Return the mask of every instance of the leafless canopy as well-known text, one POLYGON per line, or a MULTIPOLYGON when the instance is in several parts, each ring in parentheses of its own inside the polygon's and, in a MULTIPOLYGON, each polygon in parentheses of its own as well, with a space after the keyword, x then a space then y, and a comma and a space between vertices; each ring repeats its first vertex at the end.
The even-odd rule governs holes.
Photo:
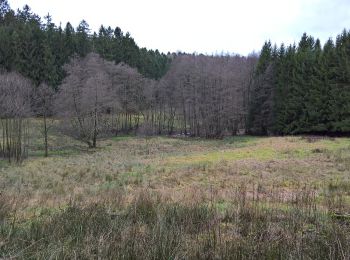
POLYGON ((10 162, 14 159, 18 162, 22 160, 27 154, 28 130, 28 121, 26 120, 31 114, 31 95, 32 87, 31 82, 20 75, 16 73, 2 73, 0 76, 0 122, 1 120, 0 129, 1 137, 0 148, 0 157, 7 158, 10 162))
POLYGON ((103 59, 97 54, 92 53, 83 58, 74 58, 66 67, 68 76, 60 87, 60 91, 57 95, 55 109, 57 113, 66 123, 62 124, 64 132, 86 143, 91 147, 96 147, 96 141, 98 137, 105 136, 109 134, 117 132, 120 127, 128 128, 127 124, 131 119, 133 114, 138 114, 139 107, 143 100, 139 96, 142 91, 144 79, 137 71, 123 64, 116 65, 103 59))
POLYGON ((148 80, 143 77, 135 70, 124 64, 115 65, 102 59, 99 55, 92 53, 83 59, 79 58, 73 59, 66 67, 68 75, 60 89, 56 102, 56 111, 65 121, 65 132, 86 143, 91 147, 95 147, 97 138, 109 134, 137 130, 144 133, 153 134, 172 134, 177 132, 188 135, 210 137, 219 137, 225 134, 236 134, 238 130, 244 128, 247 109, 247 101, 249 90, 249 86, 256 59, 237 56, 228 56, 180 55, 175 58, 167 74, 159 81, 148 80))

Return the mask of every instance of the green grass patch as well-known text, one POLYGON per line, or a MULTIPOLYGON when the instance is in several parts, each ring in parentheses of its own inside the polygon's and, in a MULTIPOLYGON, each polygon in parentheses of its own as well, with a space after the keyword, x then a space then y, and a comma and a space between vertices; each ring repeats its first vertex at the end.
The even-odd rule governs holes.
POLYGON ((119 136, 115 136, 110 138, 110 140, 117 141, 127 141, 133 138, 135 138, 135 135, 121 135, 119 136))
POLYGON ((281 159, 285 159, 289 158, 300 159, 305 158, 314 154, 316 150, 309 148, 299 148, 295 149, 288 149, 278 154, 278 158, 281 159))
POLYGON ((252 136, 231 136, 233 137, 228 137, 224 138, 222 142, 227 143, 236 147, 243 147, 249 145, 255 144, 258 141, 262 139, 262 137, 252 136))
POLYGON ((270 148, 261 148, 257 149, 233 150, 214 151, 214 152, 198 154, 188 155, 183 156, 171 157, 166 160, 167 164, 185 165, 189 164, 210 163, 216 163, 224 160, 229 161, 234 161, 246 159, 265 160, 269 160, 277 157, 277 153, 274 149, 270 148))
POLYGON ((350 138, 337 138, 333 140, 332 139, 328 139, 320 141, 320 143, 324 145, 327 149, 331 150, 335 150, 345 148, 350 148, 350 138))
POLYGON ((7 167, 9 164, 7 160, 1 160, 0 158, 0 169, 3 168, 7 167))

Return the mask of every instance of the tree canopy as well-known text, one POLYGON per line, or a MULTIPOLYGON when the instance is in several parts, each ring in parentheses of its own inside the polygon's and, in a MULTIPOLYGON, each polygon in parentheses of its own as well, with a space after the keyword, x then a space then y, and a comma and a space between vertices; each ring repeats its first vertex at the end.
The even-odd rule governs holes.
POLYGON ((105 27, 102 25, 98 33, 92 33, 87 21, 82 20, 75 29, 69 22, 63 27, 52 22, 52 18, 49 14, 43 19, 34 13, 28 5, 16 11, 12 10, 6 0, 0 0, 0 67, 10 71, 15 70, 32 80, 37 85, 44 83, 56 88, 62 81, 65 76, 63 65, 68 62, 70 58, 76 55, 84 57, 91 52, 95 52, 99 54, 104 58, 117 64, 123 62, 134 68, 138 69, 140 73, 149 78, 158 79, 166 73, 170 60, 167 55, 161 53, 157 50, 153 51, 138 47, 134 40, 128 32, 124 34, 120 28, 105 27))
POLYGON ((336 43, 331 38, 322 47, 319 39, 315 39, 311 36, 304 33, 298 45, 291 45, 286 48, 283 44, 278 48, 272 49, 269 41, 263 46, 252 85, 248 125, 249 132, 253 134, 277 134, 324 133, 342 134, 350 132, 350 32, 345 30, 336 38, 336 43))

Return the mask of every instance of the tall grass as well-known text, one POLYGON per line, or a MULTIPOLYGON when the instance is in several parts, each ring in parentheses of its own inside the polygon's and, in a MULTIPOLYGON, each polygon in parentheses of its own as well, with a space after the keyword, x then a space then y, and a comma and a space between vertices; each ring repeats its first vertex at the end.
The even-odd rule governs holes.
POLYGON ((295 137, 284 138, 240 139, 208 141, 170 138, 132 138, 115 142, 111 140, 103 141, 110 145, 93 153, 83 153, 68 157, 52 154, 51 158, 36 158, 27 161, 20 166, 9 165, 0 170, 0 259, 350 259, 350 210, 349 149, 347 140, 323 140, 308 143, 295 137), (263 160, 267 148, 276 150, 273 160, 263 160), (237 160, 238 154, 247 154, 247 158, 237 160), (179 165, 172 163, 179 158, 183 160, 179 165), (192 158, 198 158, 198 162, 194 164, 192 158))
POLYGON ((131 202, 124 206, 118 206, 98 204, 80 205, 72 203, 63 209, 47 213, 25 220, 18 221, 14 219, 15 212, 8 199, 0 198, 0 258, 25 259, 350 259, 350 220, 345 217, 335 217, 331 209, 335 207, 330 199, 323 207, 318 206, 312 189, 305 188, 289 201, 284 201, 283 207, 275 200, 265 198, 259 193, 260 187, 253 197, 243 185, 233 192, 232 199, 225 209, 219 208, 214 197, 200 203, 176 203, 155 193, 143 191, 131 202))

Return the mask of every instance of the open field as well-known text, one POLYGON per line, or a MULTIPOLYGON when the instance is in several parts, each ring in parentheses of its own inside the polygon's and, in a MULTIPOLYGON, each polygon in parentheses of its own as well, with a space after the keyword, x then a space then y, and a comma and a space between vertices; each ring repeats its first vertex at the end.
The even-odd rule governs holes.
POLYGON ((260 257, 269 259, 284 258, 345 258, 350 257, 350 144, 350 138, 294 137, 231 137, 220 140, 160 137, 117 137, 100 141, 98 149, 88 150, 71 140, 63 140, 52 134, 50 138, 51 146, 62 145, 48 158, 44 158, 41 152, 33 148, 40 146, 40 137, 32 142, 33 147, 30 158, 18 166, 0 162, 0 257, 31 258, 113 258, 130 259, 229 258, 260 257))
POLYGON ((286 1, 268 4, 259 0, 222 2, 219 9, 208 1, 171 5, 165 1, 99 1, 91 5, 80 0, 64 5, 59 1, 20 1, 0 0, 0 260, 73 259, 181 260, 186 259, 253 259, 350 260, 350 43, 349 16, 350 0, 318 1, 286 1), (101 14, 108 25, 98 24, 101 14), (133 35, 127 26, 139 33, 133 35), (135 36, 142 36, 142 45, 135 36), (303 31, 298 40, 295 33, 303 31))

